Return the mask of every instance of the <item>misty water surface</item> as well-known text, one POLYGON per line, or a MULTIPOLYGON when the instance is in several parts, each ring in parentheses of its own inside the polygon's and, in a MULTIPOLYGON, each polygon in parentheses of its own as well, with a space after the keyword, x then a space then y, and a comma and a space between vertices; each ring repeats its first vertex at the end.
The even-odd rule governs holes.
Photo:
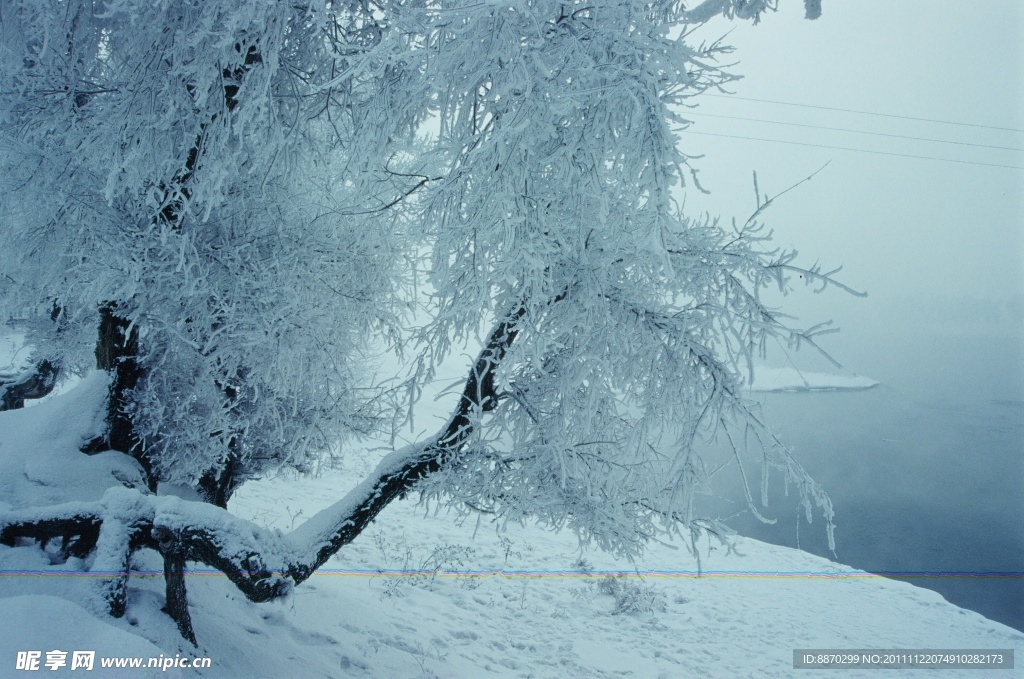
MULTIPOLYGON (((1024 369, 1024 340, 1019 332, 924 329, 909 332, 895 325, 891 331, 880 328, 856 335, 857 343, 844 349, 844 362, 883 384, 869 391, 761 395, 767 419, 809 472, 826 487, 836 507, 836 560, 867 571, 988 572, 1021 572, 1024 568, 1024 369)), ((908 581, 938 591, 951 602, 1024 631, 1024 582, 1019 578, 922 578, 908 581)), ((774 477, 769 515, 778 518, 777 525, 763 525, 745 511, 728 521, 740 534, 808 551, 831 558, 819 516, 810 527, 802 519, 797 533, 797 501, 784 497, 781 477, 774 477)), ((733 511, 740 511, 743 503, 733 502, 733 511)), ((729 511, 727 504, 718 506, 724 515, 729 511)))

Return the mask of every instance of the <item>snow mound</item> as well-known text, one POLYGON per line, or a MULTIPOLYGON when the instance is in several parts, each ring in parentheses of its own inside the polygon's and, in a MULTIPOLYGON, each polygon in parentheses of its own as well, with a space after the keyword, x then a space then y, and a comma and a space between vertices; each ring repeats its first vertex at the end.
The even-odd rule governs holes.
POLYGON ((66 393, 54 398, 40 401, 31 408, 0 412, 0 509, 53 505, 73 501, 97 500, 112 486, 144 486, 138 463, 128 455, 112 451, 89 456, 80 452, 81 445, 102 431, 108 378, 104 372, 94 371, 66 393))

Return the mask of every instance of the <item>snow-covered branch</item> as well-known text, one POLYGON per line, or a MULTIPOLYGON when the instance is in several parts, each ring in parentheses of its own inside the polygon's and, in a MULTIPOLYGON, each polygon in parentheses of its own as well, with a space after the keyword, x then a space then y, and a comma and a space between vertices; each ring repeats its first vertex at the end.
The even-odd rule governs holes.
POLYGON ((41 398, 53 391, 60 375, 60 365, 45 359, 31 368, 15 374, 0 374, 0 411, 22 408, 26 399, 36 399, 41 398))
POLYGON ((457 454, 473 431, 480 414, 494 408, 498 397, 494 390, 494 377, 516 336, 525 309, 521 304, 496 325, 467 377, 462 397, 447 425, 435 437, 387 455, 361 485, 287 535, 269 531, 209 503, 188 501, 174 496, 159 496, 123 487, 110 488, 97 502, 84 502, 0 513, 0 543, 12 545, 21 537, 45 543, 60 538, 66 555, 84 556, 95 551, 91 571, 104 575, 98 590, 112 616, 124 615, 131 554, 141 548, 157 549, 164 557, 169 611, 185 638, 195 643, 181 574, 186 560, 203 563, 223 572, 251 601, 261 602, 284 596, 351 541, 391 502, 412 490, 420 480, 437 471, 457 454))

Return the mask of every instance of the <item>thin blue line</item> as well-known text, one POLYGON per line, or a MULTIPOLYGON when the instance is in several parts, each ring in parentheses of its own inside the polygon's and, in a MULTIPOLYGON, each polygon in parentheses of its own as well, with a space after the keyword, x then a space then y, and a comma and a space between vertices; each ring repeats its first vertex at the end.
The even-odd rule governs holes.
MULTIPOLYGON (((505 569, 478 570, 416 569, 318 569, 314 575, 383 576, 511 577, 568 577, 587 578, 610 577, 739 577, 762 578, 797 578, 802 577, 827 579, 880 577, 906 579, 940 578, 1005 579, 1024 579, 1024 571, 849 571, 751 571, 729 570, 644 570, 640 571, 606 570, 581 571, 577 570, 527 570, 505 569)), ((123 571, 39 570, 10 570, 2 569, 0 576, 47 577, 119 577, 127 574, 123 571)), ((186 569, 183 574, 192 576, 223 575, 221 571, 214 569, 186 569)), ((132 570, 126 575, 138 577, 158 577, 164 575, 163 571, 151 570, 132 570)), ((286 575, 283 571, 275 570, 269 574, 282 576, 286 575)))

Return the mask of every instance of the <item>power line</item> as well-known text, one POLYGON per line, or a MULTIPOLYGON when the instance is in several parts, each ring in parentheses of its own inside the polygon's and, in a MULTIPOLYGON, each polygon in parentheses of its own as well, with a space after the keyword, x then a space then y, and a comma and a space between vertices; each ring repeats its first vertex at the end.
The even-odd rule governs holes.
POLYGON ((875 132, 845 128, 798 123, 734 116, 715 114, 693 111, 687 111, 685 115, 693 115, 734 120, 801 127, 825 130, 846 132, 859 134, 911 140, 940 143, 1021 152, 1024 148, 989 145, 921 137, 875 132))
POLYGON ((962 164, 1024 170, 1024 166, 1017 166, 978 162, 954 159, 906 154, 847 147, 842 147, 809 143, 750 137, 744 136, 692 131, 686 131, 687 134, 767 142, 848 151, 909 158, 929 160, 962 164))
POLYGON ((733 95, 726 95, 705 93, 700 96, 735 99, 780 105, 835 111, 900 119, 952 125, 997 130, 1015 132, 1024 132, 1024 129, 994 126, 936 119, 932 119, 876 112, 798 103, 763 99, 733 95))

